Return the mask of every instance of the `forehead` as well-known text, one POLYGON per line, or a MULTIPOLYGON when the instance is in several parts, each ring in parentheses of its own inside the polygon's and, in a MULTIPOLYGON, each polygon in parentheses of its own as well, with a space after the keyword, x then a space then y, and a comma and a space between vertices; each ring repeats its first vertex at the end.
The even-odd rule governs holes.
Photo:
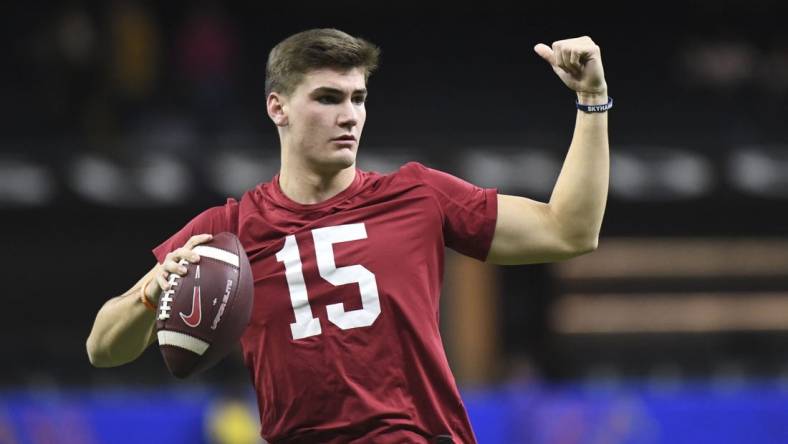
POLYGON ((296 90, 308 93, 318 88, 327 88, 336 89, 350 93, 357 90, 362 90, 366 88, 364 72, 363 68, 354 68, 347 70, 341 70, 330 68, 321 68, 307 72, 296 90))

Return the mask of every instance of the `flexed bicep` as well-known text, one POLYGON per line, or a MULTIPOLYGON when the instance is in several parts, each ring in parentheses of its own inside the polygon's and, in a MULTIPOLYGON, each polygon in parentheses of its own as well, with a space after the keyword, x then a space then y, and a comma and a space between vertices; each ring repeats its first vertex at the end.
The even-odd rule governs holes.
POLYGON ((571 239, 568 238, 559 221, 555 216, 549 204, 522 197, 498 194, 498 216, 494 235, 487 262, 504 265, 525 264, 557 261, 567 259, 588 252, 577 249, 571 239))

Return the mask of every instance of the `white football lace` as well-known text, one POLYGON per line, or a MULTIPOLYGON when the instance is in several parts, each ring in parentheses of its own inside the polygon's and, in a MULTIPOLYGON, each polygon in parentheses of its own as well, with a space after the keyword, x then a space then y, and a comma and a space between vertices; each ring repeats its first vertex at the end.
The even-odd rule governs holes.
MULTIPOLYGON (((170 314, 171 306, 169 305, 173 300, 172 296, 175 291, 174 287, 178 285, 178 280, 181 276, 175 273, 171 273, 168 282, 170 285, 169 289, 163 292, 160 302, 159 310, 160 310, 158 318, 160 320, 166 320, 170 318, 170 314)), ((183 259, 178 264, 185 266, 189 264, 189 262, 183 259)))

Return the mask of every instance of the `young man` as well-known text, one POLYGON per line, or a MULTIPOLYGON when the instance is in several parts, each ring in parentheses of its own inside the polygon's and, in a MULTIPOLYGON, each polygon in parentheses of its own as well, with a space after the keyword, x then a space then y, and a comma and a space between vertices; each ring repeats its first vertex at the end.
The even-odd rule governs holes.
MULTIPOLYGON (((274 179, 246 192, 242 198, 205 211, 153 251, 159 262, 124 295, 109 300, 100 310, 87 343, 89 358, 95 366, 115 366, 134 360, 154 339, 154 315, 141 298, 155 304, 171 273, 185 274, 178 260, 199 261, 192 248, 222 231, 237 233, 251 261, 255 284, 255 301, 251 324, 241 340, 244 359, 256 388, 264 438, 273 443, 373 443, 476 442, 446 358, 437 327, 445 245, 477 259, 500 264, 520 264, 560 260, 595 250, 606 200, 609 169, 606 106, 578 111, 573 141, 549 203, 498 194, 495 189, 482 189, 449 175, 411 162, 390 175, 360 171, 354 166, 365 118, 366 81, 377 65, 378 48, 363 40, 329 28, 295 34, 274 47, 268 59, 266 86, 268 114, 277 127, 281 142, 281 170, 274 179)), ((534 47, 584 105, 609 104, 599 49, 587 36, 534 47)))

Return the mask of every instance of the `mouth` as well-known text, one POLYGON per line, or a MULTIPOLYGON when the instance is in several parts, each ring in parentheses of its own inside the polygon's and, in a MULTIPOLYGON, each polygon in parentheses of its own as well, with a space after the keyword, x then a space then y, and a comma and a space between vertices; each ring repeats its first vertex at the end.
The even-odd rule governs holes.
POLYGON ((331 139, 332 141, 345 142, 355 142, 356 140, 355 136, 353 135, 345 135, 331 139))

